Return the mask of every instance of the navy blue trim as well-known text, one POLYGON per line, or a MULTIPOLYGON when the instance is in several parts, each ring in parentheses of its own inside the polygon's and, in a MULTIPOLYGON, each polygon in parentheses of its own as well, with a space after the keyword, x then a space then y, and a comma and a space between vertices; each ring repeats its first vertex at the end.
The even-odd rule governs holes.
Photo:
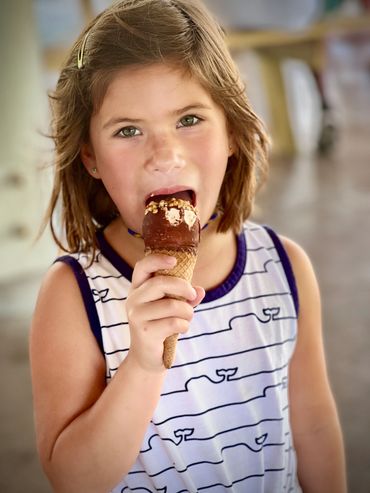
POLYGON ((289 285, 295 308, 296 313, 297 317, 299 313, 299 300, 297 287, 294 273, 291 264, 290 260, 286 251, 278 235, 268 226, 264 225, 264 229, 268 232, 271 238, 281 260, 289 285))
POLYGON ((106 239, 104 235, 103 230, 99 230, 96 234, 99 246, 102 253, 110 262, 125 278, 131 282, 132 278, 133 270, 111 246, 106 239))
POLYGON ((102 353, 104 356, 104 350, 101 329, 99 318, 90 286, 83 268, 76 258, 66 255, 56 259, 55 262, 59 261, 69 265, 72 269, 79 287, 86 311, 91 329, 102 353))
POLYGON ((244 231, 237 236, 237 257, 233 268, 231 272, 224 282, 220 285, 212 289, 207 291, 205 296, 201 303, 201 304, 213 301, 220 298, 224 296, 228 293, 237 285, 241 278, 244 272, 246 264, 247 256, 246 240, 245 238, 244 231))

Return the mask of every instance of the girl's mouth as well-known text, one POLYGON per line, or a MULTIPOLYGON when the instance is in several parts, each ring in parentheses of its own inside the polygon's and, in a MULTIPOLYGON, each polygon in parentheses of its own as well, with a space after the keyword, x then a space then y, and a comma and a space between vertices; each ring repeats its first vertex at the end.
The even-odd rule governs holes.
POLYGON ((190 189, 187 189, 175 191, 168 191, 168 189, 163 189, 153 193, 146 199, 145 203, 146 207, 152 200, 159 201, 171 197, 181 199, 190 202, 195 208, 196 204, 196 195, 194 191, 190 189))

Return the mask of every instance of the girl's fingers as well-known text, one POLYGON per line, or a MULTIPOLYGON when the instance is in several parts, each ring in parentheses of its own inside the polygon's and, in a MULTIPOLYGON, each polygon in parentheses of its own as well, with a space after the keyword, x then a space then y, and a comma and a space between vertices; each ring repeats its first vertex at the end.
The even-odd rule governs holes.
POLYGON ((134 270, 131 289, 126 302, 126 310, 130 328, 131 340, 130 352, 144 366, 162 367, 163 341, 170 335, 176 333, 186 333, 194 314, 194 307, 198 305, 204 297, 205 293, 204 289, 200 287, 194 287, 187 281, 183 279, 166 275, 153 275, 160 270, 173 268, 176 264, 176 258, 160 255, 149 255, 137 263, 134 270))
POLYGON ((171 318, 177 318, 186 321, 187 323, 191 321, 193 317, 193 309, 191 305, 182 301, 174 299, 166 298, 168 299, 163 299, 150 303, 144 304, 141 308, 140 317, 145 324, 145 321, 165 320, 171 318))
POLYGON ((159 276, 153 277, 154 274, 160 270, 173 268, 176 264, 176 258, 165 255, 155 254, 151 254, 138 261, 133 272, 132 283, 132 291, 143 286, 142 290, 138 290, 142 302, 149 302, 163 297, 172 296, 180 297, 188 301, 194 307, 198 305, 205 296, 205 290, 201 287, 192 287, 188 282, 181 279, 169 276, 159 276), (143 285, 145 282, 145 290, 143 285))
POLYGON ((150 278, 133 292, 136 299, 142 303, 147 303, 164 298, 172 297, 176 297, 192 302, 197 296, 197 292, 191 285, 191 284, 183 279, 169 276, 156 276, 150 278))
POLYGON ((206 293, 205 292, 204 288, 199 286, 193 286, 193 290, 194 289, 196 293, 196 297, 194 299, 190 300, 189 299, 189 304, 194 308, 199 305, 205 296, 206 293))
POLYGON ((186 333, 189 329, 189 323, 187 320, 176 318, 178 317, 167 318, 165 325, 162 320, 152 320, 148 328, 148 330, 154 333, 161 334, 161 341, 174 334, 178 333, 182 334, 186 333))
POLYGON ((132 281, 132 287, 133 289, 137 288, 143 284, 147 280, 152 277, 155 272, 162 269, 169 269, 173 268, 176 264, 176 258, 165 255, 156 254, 152 254, 143 258, 137 262, 133 272, 132 281))

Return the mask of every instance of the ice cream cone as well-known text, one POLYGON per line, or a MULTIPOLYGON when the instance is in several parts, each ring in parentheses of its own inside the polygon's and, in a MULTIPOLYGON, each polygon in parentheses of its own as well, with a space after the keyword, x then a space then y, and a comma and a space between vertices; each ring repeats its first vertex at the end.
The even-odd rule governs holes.
MULTIPOLYGON (((176 258, 177 262, 174 268, 157 271, 155 275, 165 275, 182 278, 190 282, 192 278, 193 272, 197 257, 197 249, 193 247, 189 247, 185 248, 183 246, 181 249, 177 249, 155 248, 157 249, 148 248, 144 251, 146 255, 154 253, 171 256, 176 258)), ((172 366, 175 356, 178 334, 175 333, 165 339, 164 343, 163 360, 164 365, 168 370, 172 366)), ((171 298, 182 299, 169 295, 167 296, 171 298)))
MULTIPOLYGON (((187 190, 172 195, 158 196, 147 204, 142 229, 145 246, 145 255, 157 253, 175 257, 177 261, 175 268, 157 271, 156 275, 165 275, 182 278, 191 282, 196 259, 200 237, 200 226, 198 214, 196 209, 192 204, 191 195, 187 190)), ((178 334, 174 334, 165 340, 164 345, 163 361, 166 368, 171 368, 174 359, 178 334)), ((175 298, 172 294, 167 296, 175 298)))

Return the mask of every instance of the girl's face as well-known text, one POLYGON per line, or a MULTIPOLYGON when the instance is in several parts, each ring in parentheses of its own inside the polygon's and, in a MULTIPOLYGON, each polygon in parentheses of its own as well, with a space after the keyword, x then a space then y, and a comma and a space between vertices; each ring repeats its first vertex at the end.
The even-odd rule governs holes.
POLYGON ((182 71, 164 64, 155 64, 145 67, 124 69, 115 76, 109 86, 100 109, 91 117, 90 130, 90 142, 81 148, 81 157, 91 175, 102 180, 107 190, 117 207, 126 226, 140 233, 146 200, 151 196, 191 189, 194 193, 202 225, 206 223, 214 210, 227 166, 228 157, 232 154, 231 141, 223 111, 212 99, 205 89, 194 78, 184 75, 182 71), (92 168, 98 169, 94 174, 92 168))

